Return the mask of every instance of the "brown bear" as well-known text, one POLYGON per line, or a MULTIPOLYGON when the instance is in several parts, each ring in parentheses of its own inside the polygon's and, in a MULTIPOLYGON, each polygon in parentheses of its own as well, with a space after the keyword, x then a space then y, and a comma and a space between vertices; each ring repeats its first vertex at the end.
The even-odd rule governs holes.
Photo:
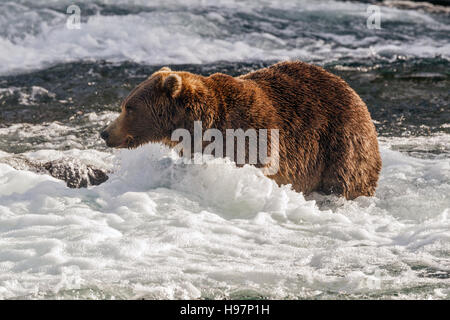
POLYGON ((297 61, 280 63, 237 77, 216 73, 207 77, 185 72, 173 71, 166 67, 156 72, 136 87, 123 102, 121 115, 102 132, 101 136, 110 147, 133 148, 148 142, 159 142, 173 147, 175 143, 171 139, 172 132, 181 127, 193 132, 194 121, 202 121, 202 130, 215 128, 225 133, 225 129, 279 129, 279 171, 269 177, 279 184, 291 184, 296 191, 308 194, 315 191, 327 194, 341 195, 348 199, 353 199, 359 196, 370 196, 374 194, 381 168, 381 164, 376 131, 365 103, 345 81, 320 67, 297 61))

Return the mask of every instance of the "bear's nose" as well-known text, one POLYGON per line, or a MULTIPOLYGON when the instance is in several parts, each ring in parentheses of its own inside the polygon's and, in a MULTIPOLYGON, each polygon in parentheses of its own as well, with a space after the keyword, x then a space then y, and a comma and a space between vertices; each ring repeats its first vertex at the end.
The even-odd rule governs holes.
POLYGON ((102 139, 106 141, 108 138, 109 137, 109 133, 105 130, 106 131, 102 131, 100 135, 102 139))

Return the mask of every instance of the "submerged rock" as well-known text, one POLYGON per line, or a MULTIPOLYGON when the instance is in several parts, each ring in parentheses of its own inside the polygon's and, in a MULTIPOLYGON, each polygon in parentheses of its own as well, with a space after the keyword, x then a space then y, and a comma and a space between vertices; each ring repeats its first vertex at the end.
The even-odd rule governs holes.
POLYGON ((71 188, 84 188, 93 185, 98 185, 108 180, 108 175, 106 170, 93 167, 92 165, 86 164, 77 159, 71 158, 66 158, 44 162, 45 161, 34 161, 21 156, 14 156, 10 157, 0 158, 0 162, 8 164, 18 170, 29 170, 37 173, 48 174, 58 179, 65 181, 67 186, 71 188))

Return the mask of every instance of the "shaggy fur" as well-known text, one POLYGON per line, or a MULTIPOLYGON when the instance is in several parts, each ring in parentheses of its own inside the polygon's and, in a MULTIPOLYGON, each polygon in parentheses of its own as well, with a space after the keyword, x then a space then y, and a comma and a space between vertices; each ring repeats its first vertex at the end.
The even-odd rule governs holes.
POLYGON ((155 73, 135 88, 123 102, 121 115, 101 134, 109 147, 134 147, 149 142, 161 142, 171 146, 175 144, 169 140, 174 129, 185 128, 193 134, 193 122, 201 119, 204 129, 215 128, 221 130, 225 136, 225 129, 279 129, 279 147, 280 167, 278 173, 270 177, 280 184, 291 184, 296 191, 307 194, 313 191, 341 195, 351 200, 359 196, 370 196, 374 194, 381 166, 376 132, 366 105, 345 81, 319 67, 300 62, 284 62, 237 77, 217 73, 207 77, 184 72, 175 72, 166 67, 155 73))

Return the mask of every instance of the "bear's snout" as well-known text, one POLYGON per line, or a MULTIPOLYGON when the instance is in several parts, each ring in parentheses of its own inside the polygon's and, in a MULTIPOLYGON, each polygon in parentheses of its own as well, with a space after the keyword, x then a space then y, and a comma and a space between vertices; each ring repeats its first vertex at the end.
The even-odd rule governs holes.
POLYGON ((101 132, 100 135, 103 140, 107 141, 108 137, 109 137, 109 133, 105 130, 101 132))
POLYGON ((107 146, 110 147, 117 148, 126 147, 125 142, 126 144, 126 139, 127 135, 126 132, 123 132, 122 127, 121 125, 120 127, 120 123, 117 118, 115 121, 114 121, 102 131, 100 133, 100 137, 105 141, 107 146))

